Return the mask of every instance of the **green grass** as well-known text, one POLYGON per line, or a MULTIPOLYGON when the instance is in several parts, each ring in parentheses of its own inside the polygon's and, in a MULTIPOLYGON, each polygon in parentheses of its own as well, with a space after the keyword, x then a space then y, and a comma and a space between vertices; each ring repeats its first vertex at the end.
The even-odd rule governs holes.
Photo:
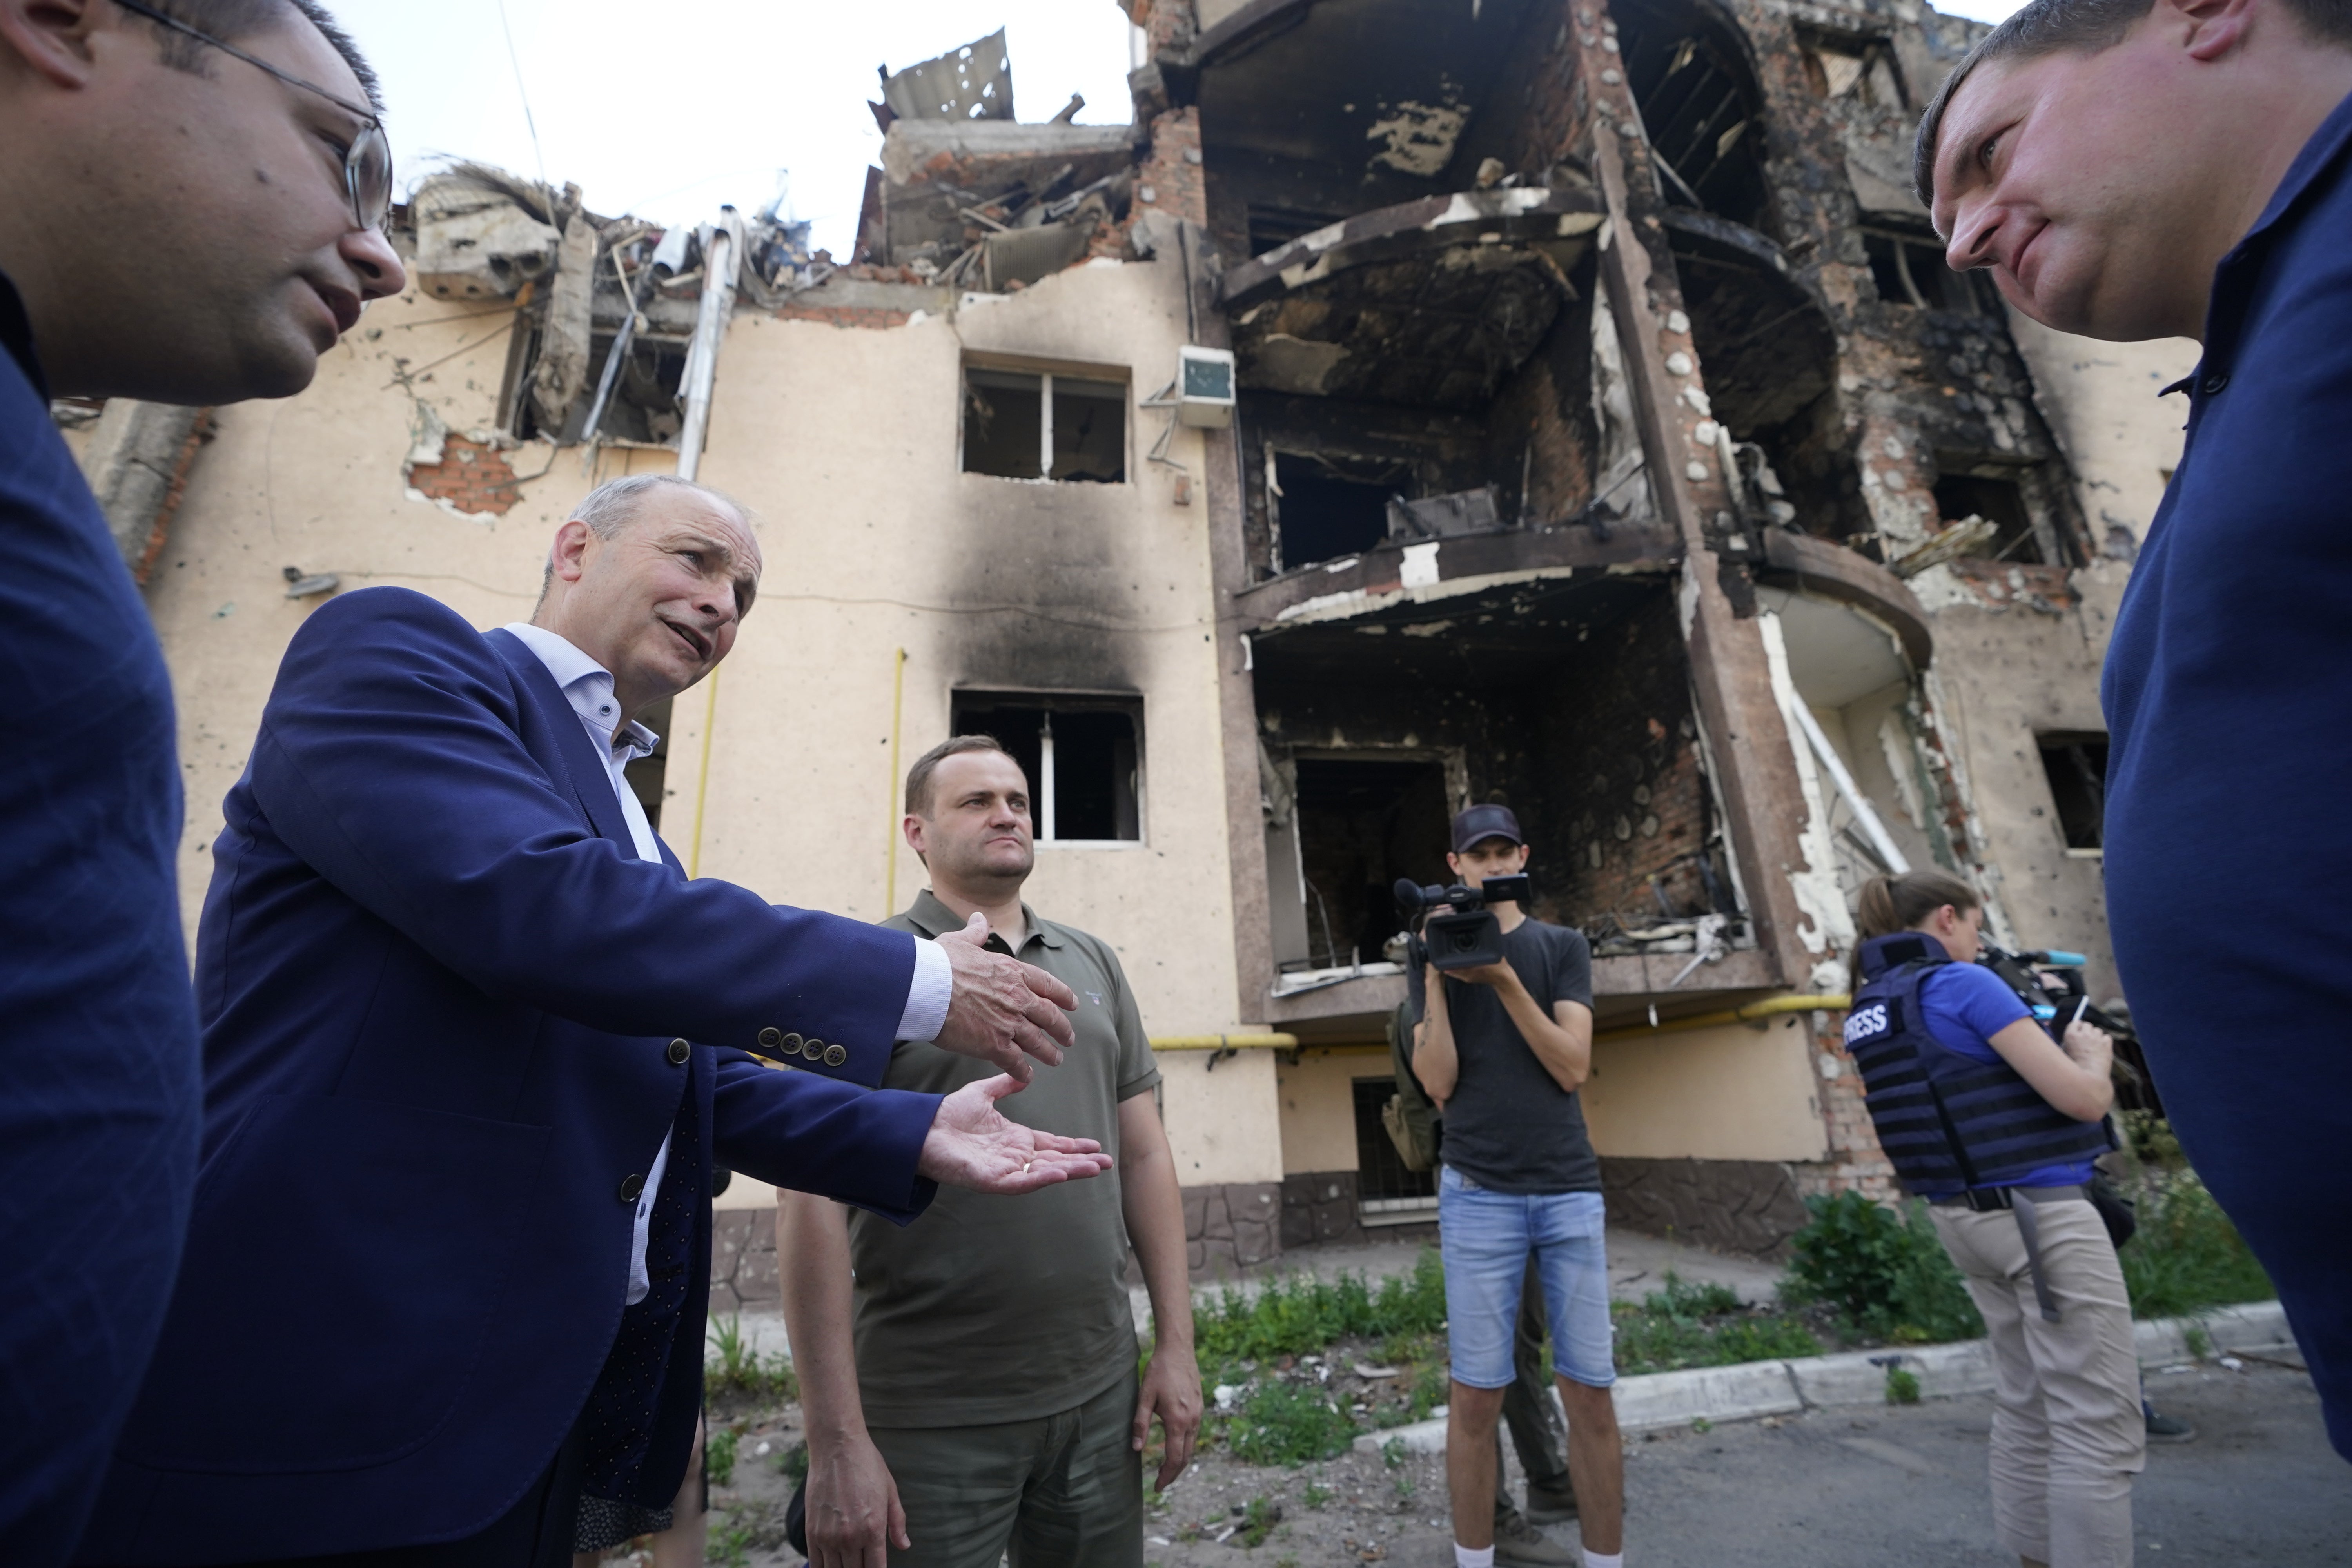
POLYGON ((1921 1398, 1921 1386, 1916 1374, 1897 1364, 1887 1366, 1885 1379, 1885 1401, 1890 1405, 1917 1405, 1921 1398))
POLYGON ((706 1361, 705 1382, 708 1392, 744 1394, 789 1401, 799 1398, 798 1383, 788 1358, 781 1353, 762 1358, 742 1338, 737 1314, 710 1322, 707 1340, 716 1357, 706 1361))
POLYGON ((2136 1318, 2183 1317, 2217 1307, 2273 1299, 2276 1289, 2216 1202, 2192 1173, 2182 1171, 2152 1175, 2130 1192, 2137 1200, 2138 1231, 2118 1254, 2136 1318))
POLYGON ((1612 1309, 1615 1330, 1615 1358, 1620 1373, 1631 1374, 1819 1354, 1823 1347, 1808 1328, 1792 1316, 1746 1309, 1732 1291, 1718 1284, 1689 1284, 1669 1271, 1663 1290, 1650 1294, 1642 1304, 1617 1303, 1612 1309))
POLYGON ((732 1482, 740 1436, 733 1428, 723 1427, 708 1432, 705 1443, 705 1460, 709 1481, 715 1486, 727 1486, 732 1482))
POLYGON ((1224 1440, 1236 1457, 1248 1463, 1296 1467, 1310 1460, 1331 1458, 1347 1451, 1359 1429, 1328 1392, 1317 1385, 1277 1383, 1265 1384, 1250 1395, 1239 1413, 1225 1423, 1224 1440))
POLYGON ((1336 1494, 1333 1489, 1310 1482, 1304 1489, 1301 1499, 1303 1505, 1309 1510, 1319 1510, 1327 1505, 1336 1494))
POLYGON ((1245 1508, 1242 1526, 1235 1542, 1244 1548, 1254 1549, 1264 1544, 1281 1517, 1281 1510, 1262 1495, 1250 1499, 1245 1508))
POLYGON ((1433 1332, 1445 1320, 1443 1268, 1434 1249, 1423 1248, 1411 1275, 1384 1279, 1375 1292, 1361 1275, 1344 1275, 1331 1282, 1303 1276, 1272 1280, 1252 1299, 1228 1288, 1215 1301, 1194 1309, 1195 1349, 1203 1367, 1241 1360, 1267 1361, 1318 1352, 1343 1337, 1381 1338, 1433 1332))

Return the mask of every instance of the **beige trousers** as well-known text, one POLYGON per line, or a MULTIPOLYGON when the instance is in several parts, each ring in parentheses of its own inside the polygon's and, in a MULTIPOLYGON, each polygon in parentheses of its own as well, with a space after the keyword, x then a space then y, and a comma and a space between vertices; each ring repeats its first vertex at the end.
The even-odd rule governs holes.
POLYGON ((2128 1568, 2134 1557, 2130 1478, 2145 1467, 2145 1428, 2128 1300, 2116 1253, 2094 1206, 2079 1197, 2036 1205, 2043 1272, 2062 1321, 2049 1323, 2040 1314, 2015 1215, 1935 1206, 1932 1220, 1988 1327, 1997 1377, 1990 1468, 1996 1530, 2005 1549, 2051 1568, 2128 1568))

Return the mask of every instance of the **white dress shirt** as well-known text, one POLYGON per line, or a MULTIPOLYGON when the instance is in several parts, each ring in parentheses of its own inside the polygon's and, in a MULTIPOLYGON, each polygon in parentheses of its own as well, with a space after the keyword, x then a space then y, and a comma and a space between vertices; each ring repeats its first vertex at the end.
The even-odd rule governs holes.
MULTIPOLYGON (((503 629, 517 637, 543 663, 581 720, 604 764, 639 859, 659 862, 662 858, 657 839, 625 774, 626 764, 654 751, 659 737, 634 721, 616 736, 618 709, 611 674, 562 636, 527 623, 509 623, 503 629)), ((952 992, 952 972, 944 952, 932 942, 918 941, 915 971, 898 1031, 899 1039, 930 1041, 943 1026, 952 992)), ((625 1304, 635 1304, 649 1292, 646 1261, 651 1213, 665 1173, 671 1141, 667 1131, 647 1174, 635 1211, 625 1304)))

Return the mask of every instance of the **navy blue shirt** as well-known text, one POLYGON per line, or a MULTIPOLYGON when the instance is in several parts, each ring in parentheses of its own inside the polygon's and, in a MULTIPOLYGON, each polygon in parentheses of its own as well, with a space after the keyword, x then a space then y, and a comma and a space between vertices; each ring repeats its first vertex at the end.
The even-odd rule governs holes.
POLYGON ((13 721, 0 768, 0 1538, 10 1563, 60 1564, 71 1552, 154 1343, 177 1266, 194 1174, 199 1121, 197 1039, 175 878, 183 807, 169 682, 156 635, 91 493, 53 423, 26 318, 13 286, 0 277, 0 677, 13 721))
POLYGON ((2105 859, 2111 927, 2119 966, 2153 1074, 2187 1153, 2271 1273, 2318 1385, 2335 1447, 2352 1458, 2352 1186, 2340 1163, 2352 1134, 2352 100, 2347 100, 2302 150, 2262 217, 2217 269, 2200 367, 2190 378, 2187 447, 2145 543, 2116 620, 2102 687, 2111 741, 2105 859))

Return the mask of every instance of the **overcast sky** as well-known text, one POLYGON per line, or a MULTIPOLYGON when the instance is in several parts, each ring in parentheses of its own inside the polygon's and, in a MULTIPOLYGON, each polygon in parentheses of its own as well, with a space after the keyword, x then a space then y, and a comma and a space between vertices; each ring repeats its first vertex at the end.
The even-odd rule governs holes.
MULTIPOLYGON (((1080 122, 1125 123, 1131 116, 1126 84, 1129 26, 1114 0, 869 0, 860 4, 779 4, 774 0, 664 0, 654 5, 614 0, 328 0, 382 73, 404 191, 435 154, 462 155, 581 185, 592 209, 672 222, 703 220, 725 201, 749 211, 766 205, 790 170, 789 208, 815 223, 814 244, 848 256, 866 165, 877 160, 880 138, 865 103, 878 95, 876 65, 902 68, 1005 26, 1019 118, 1046 120, 1076 90, 1088 100, 1080 122)), ((1942 0, 1937 8, 1994 21, 2016 7, 2008 0, 1942 0)))

